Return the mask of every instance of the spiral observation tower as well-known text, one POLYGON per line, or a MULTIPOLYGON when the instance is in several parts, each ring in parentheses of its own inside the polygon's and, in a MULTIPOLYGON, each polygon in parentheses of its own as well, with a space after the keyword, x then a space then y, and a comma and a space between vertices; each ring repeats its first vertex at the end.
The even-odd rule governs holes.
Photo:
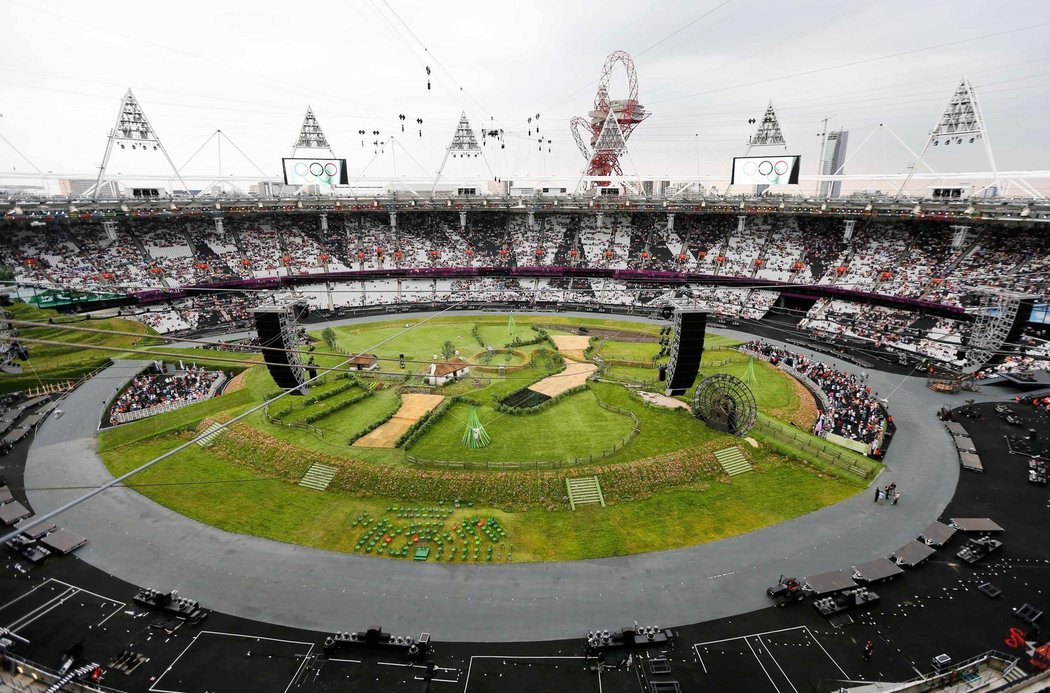
POLYGON ((618 50, 608 56, 603 66, 593 106, 587 117, 577 116, 570 121, 570 128, 581 153, 589 161, 586 176, 609 176, 622 174, 619 158, 626 148, 626 142, 636 127, 650 115, 638 101, 638 77, 633 60, 626 51, 618 50), (618 64, 623 66, 628 82, 628 93, 626 98, 610 99, 609 85, 613 70, 618 64))

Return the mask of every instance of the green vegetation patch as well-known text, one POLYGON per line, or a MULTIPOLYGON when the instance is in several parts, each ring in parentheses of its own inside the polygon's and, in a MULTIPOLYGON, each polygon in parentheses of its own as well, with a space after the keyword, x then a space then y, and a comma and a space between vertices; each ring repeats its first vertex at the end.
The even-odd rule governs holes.
POLYGON ((119 318, 87 321, 78 316, 66 316, 50 309, 40 309, 25 303, 16 303, 6 309, 18 320, 36 321, 42 324, 38 327, 18 327, 20 336, 25 339, 36 339, 60 342, 60 346, 24 343, 30 354, 30 359, 22 364, 23 374, 0 374, 0 394, 19 391, 48 384, 59 384, 77 380, 103 365, 118 353, 108 349, 131 349, 149 344, 152 331, 140 323, 119 318), (117 332, 119 334, 102 334, 64 329, 64 325, 70 327, 80 327, 117 332), (107 347, 105 350, 90 347, 107 347))
MULTIPOLYGON (((206 450, 195 446, 133 478, 131 486, 168 507, 223 529, 328 549, 413 559, 420 547, 428 560, 454 561, 567 560, 662 550, 720 539, 795 517, 847 498, 866 486, 864 481, 821 457, 816 441, 788 436, 794 429, 767 417, 753 434, 760 447, 710 429, 686 411, 653 407, 621 384, 593 382, 530 415, 496 411, 497 401, 561 368, 559 357, 545 344, 523 347, 530 360, 523 370, 504 375, 473 373, 452 385, 432 390, 447 397, 439 415, 417 428, 408 450, 351 447, 347 442, 398 410, 402 388, 424 386, 416 373, 449 343, 463 354, 477 354, 481 342, 495 346, 532 335, 533 318, 484 317, 437 319, 402 336, 406 322, 398 321, 326 330, 329 340, 347 352, 377 352, 390 376, 355 373, 351 379, 334 373, 308 397, 284 397, 271 408, 293 424, 324 412, 311 430, 270 423, 260 411, 233 425, 206 450), (565 478, 598 475, 608 507, 569 510, 565 497, 565 478), (729 479, 713 457, 714 450, 738 445, 756 471, 729 479), (493 443, 483 449, 469 449, 461 441, 470 406, 474 406, 493 443), (327 493, 299 487, 297 483, 313 463, 329 464, 338 470, 327 493), (408 508, 441 509, 444 517, 405 517, 408 508), (465 468, 418 465, 418 460, 451 461, 465 468), (410 363, 402 373, 395 360, 402 352, 410 363), (457 508, 454 501, 464 497, 474 503, 457 508)), ((248 370, 240 390, 163 416, 101 432, 98 446, 108 467, 117 475, 182 443, 216 420, 226 420, 262 402, 275 387, 264 367, 248 370)), ((780 416, 800 407, 799 392, 786 374, 756 361, 754 391, 761 410, 780 416)), ((726 372, 746 377, 748 357, 728 349, 734 342, 709 335, 702 373, 726 372)), ((657 334, 661 325, 542 316, 543 325, 590 325, 657 334)), ((605 340, 602 346, 628 361, 654 350, 654 344, 605 340)), ((858 456, 850 461, 877 470, 878 465, 858 456)), ((340 361, 334 356, 317 358, 324 367, 340 361)))

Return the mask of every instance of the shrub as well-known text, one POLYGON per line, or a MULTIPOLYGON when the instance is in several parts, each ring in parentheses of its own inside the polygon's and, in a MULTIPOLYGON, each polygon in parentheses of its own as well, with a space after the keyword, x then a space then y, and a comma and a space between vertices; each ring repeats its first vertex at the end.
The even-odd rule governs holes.
POLYGON ((347 381, 329 390, 308 397, 302 400, 302 406, 309 406, 347 391, 356 386, 360 385, 356 378, 349 376, 347 381))
POLYGON ((515 336, 511 342, 505 345, 505 348, 510 348, 535 345, 545 343, 553 343, 550 338, 549 333, 536 325, 531 325, 531 329, 537 334, 532 339, 526 340, 522 340, 519 336, 515 336))

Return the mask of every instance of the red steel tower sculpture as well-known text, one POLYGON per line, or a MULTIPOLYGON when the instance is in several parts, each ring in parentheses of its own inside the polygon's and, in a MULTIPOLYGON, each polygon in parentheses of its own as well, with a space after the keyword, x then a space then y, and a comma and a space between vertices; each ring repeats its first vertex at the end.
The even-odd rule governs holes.
POLYGON ((588 117, 576 116, 570 122, 570 129, 583 156, 589 161, 587 175, 592 176, 622 175, 618 156, 626 150, 626 142, 637 125, 650 115, 638 101, 638 80, 633 60, 626 51, 618 50, 607 57, 602 70, 593 108, 588 117), (608 91, 611 74, 617 63, 622 64, 628 79, 628 98, 610 100, 608 91), (586 141, 581 129, 589 136, 586 141))

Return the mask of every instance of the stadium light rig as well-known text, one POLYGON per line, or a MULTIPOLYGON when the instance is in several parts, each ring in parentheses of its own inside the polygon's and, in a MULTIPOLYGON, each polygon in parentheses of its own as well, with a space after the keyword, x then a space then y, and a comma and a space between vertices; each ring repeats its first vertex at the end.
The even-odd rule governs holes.
POLYGON ((570 120, 570 129, 583 157, 589 160, 587 176, 602 176, 623 175, 618 158, 626 149, 626 142, 635 128, 650 115, 638 101, 638 82, 635 66, 631 57, 626 51, 618 50, 608 56, 603 66, 593 108, 586 118, 578 115, 570 120), (610 99, 608 91, 612 71, 618 63, 624 67, 628 81, 628 93, 626 99, 610 99), (585 142, 581 129, 589 133, 589 142, 585 142))

